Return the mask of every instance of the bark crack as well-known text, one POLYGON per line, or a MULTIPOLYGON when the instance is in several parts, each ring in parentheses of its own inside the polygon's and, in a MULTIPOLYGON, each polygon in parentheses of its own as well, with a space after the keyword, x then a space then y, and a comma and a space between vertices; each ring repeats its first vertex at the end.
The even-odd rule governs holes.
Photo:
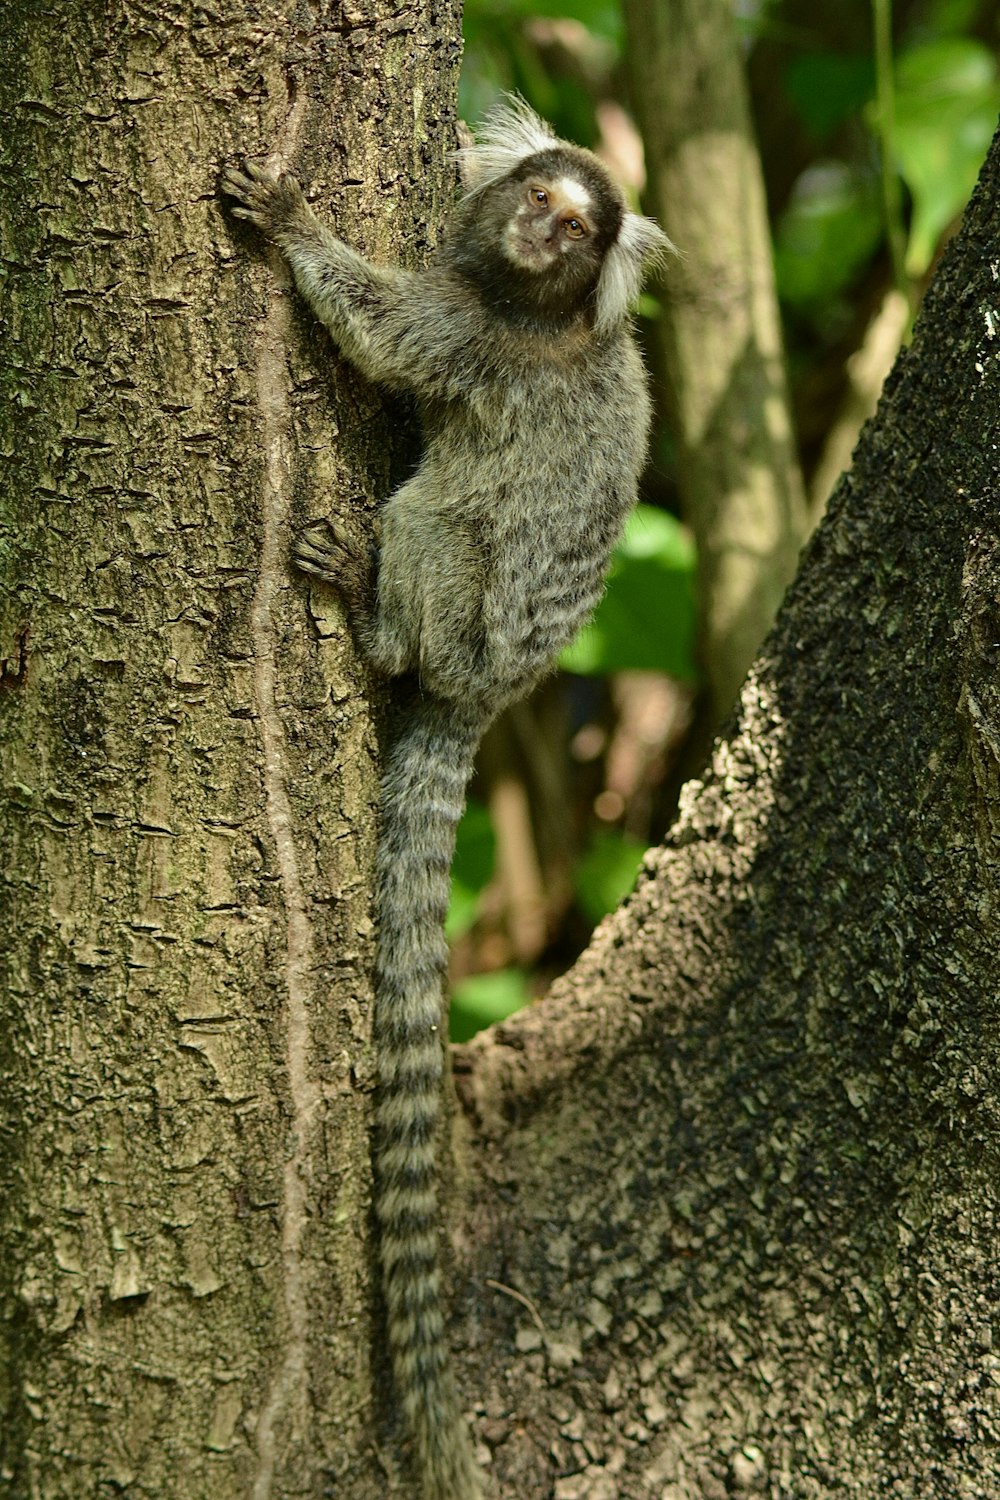
MULTIPOLYGON (((312 930, 302 881, 287 785, 289 773, 283 727, 276 700, 278 632, 274 609, 288 583, 287 562, 292 465, 291 416, 286 359, 288 324, 287 298, 280 295, 274 298, 263 329, 256 371, 263 453, 261 558, 251 614, 255 656, 254 681, 262 750, 266 814, 274 847, 286 918, 284 973, 286 989, 286 1062, 292 1119, 282 1184, 282 1250, 285 1323, 283 1352, 279 1351, 257 1425, 257 1463, 252 1493, 253 1500, 268 1500, 273 1493, 279 1446, 278 1431, 303 1441, 309 1421, 308 1342, 308 1290, 303 1241, 309 1218, 307 1181, 320 1096, 317 1080, 310 1070, 310 999, 312 964, 312 930)), ((297 102, 290 111, 283 139, 268 165, 285 170, 303 119, 304 106, 297 102)))

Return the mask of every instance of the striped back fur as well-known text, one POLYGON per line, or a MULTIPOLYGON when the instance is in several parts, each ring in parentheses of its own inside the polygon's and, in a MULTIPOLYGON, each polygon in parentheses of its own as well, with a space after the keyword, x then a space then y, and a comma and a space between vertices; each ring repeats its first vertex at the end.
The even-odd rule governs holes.
POLYGON ((481 712, 426 694, 413 693, 396 711, 382 784, 382 827, 378 853, 379 938, 375 1026, 380 1074, 376 1154, 376 1200, 394 1379, 414 1447, 424 1500, 478 1500, 481 1494, 468 1435, 460 1412, 445 1339, 438 1248, 437 1152, 441 1130, 441 1096, 445 1040, 443 986, 447 957, 444 923, 450 894, 450 868, 466 787, 483 724, 481 712))

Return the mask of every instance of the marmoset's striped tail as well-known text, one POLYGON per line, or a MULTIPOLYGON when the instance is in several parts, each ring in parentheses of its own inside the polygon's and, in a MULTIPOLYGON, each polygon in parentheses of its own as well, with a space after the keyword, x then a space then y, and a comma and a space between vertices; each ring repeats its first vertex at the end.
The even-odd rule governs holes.
POLYGON ((379 935, 375 1025, 380 1074, 376 1154, 376 1199, 394 1380, 414 1447, 425 1500, 479 1500, 481 1493, 469 1438, 459 1407, 445 1337, 440 1280, 438 1236, 437 1151, 441 1122, 445 1013, 442 990, 448 951, 444 931, 456 830, 482 726, 482 715, 431 695, 415 693, 395 718, 382 785, 382 824, 378 856, 379 935))

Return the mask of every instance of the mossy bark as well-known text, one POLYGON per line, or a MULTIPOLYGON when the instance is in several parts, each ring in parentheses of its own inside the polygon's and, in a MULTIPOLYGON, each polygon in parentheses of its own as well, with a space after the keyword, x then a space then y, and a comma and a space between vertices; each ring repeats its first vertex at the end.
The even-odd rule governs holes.
POLYGON ((293 169, 347 238, 376 257, 421 263, 452 197, 458 5, 296 4, 41 4, 7 4, 0 47, 0 250, 7 324, 0 354, 0 898, 4 931, 0 1162, 0 1491, 47 1500, 117 1493, 175 1499, 386 1493, 372 1351, 379 1347, 369 1205, 371 878, 377 772, 368 690, 339 616, 320 617, 288 562, 293 527, 343 507, 369 508, 413 455, 412 421, 343 369, 251 232, 224 216, 216 193, 220 168, 250 154, 293 169))

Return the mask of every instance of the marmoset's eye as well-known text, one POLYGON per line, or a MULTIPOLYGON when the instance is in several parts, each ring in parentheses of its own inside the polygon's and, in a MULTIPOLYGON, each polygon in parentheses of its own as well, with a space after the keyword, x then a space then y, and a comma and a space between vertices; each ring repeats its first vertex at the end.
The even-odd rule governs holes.
POLYGON ((532 187, 529 191, 529 197, 537 206, 544 207, 548 206, 548 195, 544 189, 537 187, 532 187))
POLYGON ((564 219, 564 228, 568 237, 576 239, 582 238, 586 233, 586 228, 582 222, 576 218, 564 219))

